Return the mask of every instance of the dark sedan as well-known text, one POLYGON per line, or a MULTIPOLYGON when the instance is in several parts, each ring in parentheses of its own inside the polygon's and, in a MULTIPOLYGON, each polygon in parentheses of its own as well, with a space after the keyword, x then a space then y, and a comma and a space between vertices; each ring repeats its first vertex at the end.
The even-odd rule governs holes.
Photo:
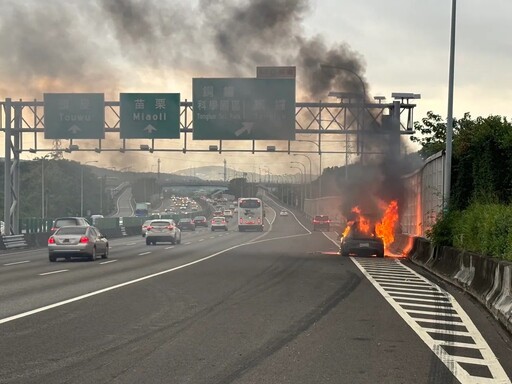
POLYGON ((350 230, 346 236, 342 236, 341 240, 339 253, 343 256, 371 256, 384 257, 384 243, 383 239, 377 236, 374 231, 367 233, 362 232, 357 229, 357 223, 352 226, 350 230))
POLYGON ((196 227, 196 226, 193 219, 188 218, 181 218, 177 224, 177 227, 181 230, 188 230, 195 231, 196 227))
POLYGON ((200 226, 207 227, 208 227, 208 222, 205 216, 196 216, 193 220, 196 227, 200 226))

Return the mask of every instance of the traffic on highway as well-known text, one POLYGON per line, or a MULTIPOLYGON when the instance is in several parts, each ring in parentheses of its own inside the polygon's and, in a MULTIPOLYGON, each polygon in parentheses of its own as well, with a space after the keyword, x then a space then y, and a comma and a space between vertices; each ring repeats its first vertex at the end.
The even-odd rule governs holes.
POLYGON ((232 0, 228 1, 124 0, 2 0, 0 10, 0 184, 0 384, 512 384, 512 122, 509 104, 512 56, 510 48, 512 1, 472 2, 442 1, 396 1, 232 0))
MULTIPOLYGON (((109 258, 92 262, 82 259, 61 259, 49 264, 46 248, 0 253, 0 326, 2 331, 0 378, 1 383, 120 382, 179 382, 301 383, 324 382, 415 382, 419 383, 478 382, 506 382, 512 371, 509 336, 473 301, 459 291, 414 266, 404 259, 339 255, 339 234, 333 231, 313 231, 313 221, 265 193, 263 199, 266 212, 264 231, 238 231, 236 219, 226 221, 227 231, 212 231, 207 227, 197 227, 195 231, 181 231, 181 242, 163 242, 147 248, 148 234, 109 239, 109 258)), ((166 220, 155 218, 150 226, 166 220)))

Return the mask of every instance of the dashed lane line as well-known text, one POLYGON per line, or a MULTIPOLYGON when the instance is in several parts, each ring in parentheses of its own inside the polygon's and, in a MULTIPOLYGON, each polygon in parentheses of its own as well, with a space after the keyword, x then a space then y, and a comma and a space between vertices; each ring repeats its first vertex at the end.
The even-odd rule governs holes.
POLYGON ((184 243, 184 245, 190 245, 191 243, 192 242, 188 242, 184 243))
POLYGON ((454 297, 434 283, 428 280, 403 264, 398 260, 366 258, 350 258, 354 263, 376 289, 425 343, 440 359, 461 383, 512 383, 489 346, 475 325, 454 297))
POLYGON ((70 270, 64 269, 66 270, 60 270, 48 272, 39 274, 39 276, 44 276, 54 274, 61 273, 69 271, 70 270))
POLYGON ((146 255, 152 253, 149 251, 147 252, 143 252, 138 254, 138 256, 141 256, 146 255))
POLYGON ((106 261, 104 262, 100 262, 101 265, 106 264, 117 262, 117 260, 115 259, 113 260, 106 261))
POLYGON ((26 261, 22 261, 14 262, 3 264, 5 266, 9 266, 21 264, 28 263, 31 261, 27 260, 26 261))
POLYGON ((165 248, 166 250, 171 249, 175 248, 173 247, 175 246, 169 246, 165 248))

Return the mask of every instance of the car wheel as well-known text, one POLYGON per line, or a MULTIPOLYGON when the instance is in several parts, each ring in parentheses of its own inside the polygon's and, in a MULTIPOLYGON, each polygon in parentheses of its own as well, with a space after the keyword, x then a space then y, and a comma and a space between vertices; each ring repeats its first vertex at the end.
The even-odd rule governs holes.
POLYGON ((149 238, 146 238, 146 245, 151 245, 151 242, 149 238))
POLYGON ((377 252, 377 257, 382 258, 384 257, 384 252, 379 252, 378 254, 377 252))
POLYGON ((172 245, 175 245, 176 243, 176 237, 172 237, 170 241, 172 245))
POLYGON ((228 231, 228 228, 226 226, 225 231, 228 231))
POLYGON ((212 227, 211 230, 213 233, 215 231, 212 227))
POLYGON ((109 254, 109 247, 107 244, 105 251, 106 252, 102 255, 102 259, 107 259, 109 254))
POLYGON ((56 257, 51 255, 49 255, 49 261, 52 262, 56 262, 56 257))
POLYGON ((96 247, 93 247, 92 253, 89 258, 90 261, 95 261, 96 259, 96 247))
POLYGON ((177 244, 181 244, 181 234, 178 240, 177 239, 177 244))

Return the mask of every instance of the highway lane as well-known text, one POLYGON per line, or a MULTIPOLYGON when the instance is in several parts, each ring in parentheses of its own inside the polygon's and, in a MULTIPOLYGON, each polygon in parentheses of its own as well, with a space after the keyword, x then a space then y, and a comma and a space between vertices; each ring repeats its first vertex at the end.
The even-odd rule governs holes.
POLYGON ((116 217, 129 217, 134 215, 134 209, 132 205, 132 190, 130 186, 121 193, 117 199, 116 204, 116 212, 111 216, 116 217))
POLYGON ((54 263, 49 263, 46 249, 32 250, 28 255, 10 254, 0 256, 0 300, 3 304, 0 308, 0 318, 11 316, 25 311, 84 294, 113 285, 171 268, 181 263, 186 263, 224 249, 228 246, 233 246, 261 235, 261 233, 239 233, 233 231, 235 227, 231 221, 228 232, 220 231, 213 232, 206 228, 200 228, 195 231, 182 231, 182 244, 160 243, 148 247, 143 237, 133 237, 111 240, 112 247, 108 260, 99 259, 94 262, 78 259, 68 261, 61 259, 54 263), (28 261, 27 263, 15 264, 20 261, 28 261))
MULTIPOLYGON (((164 250, 168 246, 147 247, 142 243, 119 248, 118 261, 108 265, 108 277, 98 273, 100 259, 94 263, 61 263, 74 270, 39 279, 39 290, 47 289, 46 303, 54 295, 58 295, 63 284, 71 291, 74 285, 80 287, 142 276, 155 270, 168 272, 125 286, 1 324, 2 342, 0 346, 0 382, 4 383, 137 383, 329 383, 457 383, 454 374, 437 356, 384 298, 358 266, 358 261, 370 272, 377 259, 354 260, 337 256, 335 246, 322 232, 311 233, 291 217, 277 217, 267 233, 231 233, 198 242, 203 233, 188 233, 191 245, 164 250), (149 249, 159 249, 150 254, 138 256, 149 249)), ((496 332, 495 323, 482 312, 472 310, 472 302, 460 294, 457 298, 486 336, 496 356, 510 377, 510 338, 496 332)), ((15 282, 0 286, 0 293, 15 282)), ((385 259, 394 269, 396 261, 385 259)), ((2 303, 12 295, 1 296, 2 303)))

